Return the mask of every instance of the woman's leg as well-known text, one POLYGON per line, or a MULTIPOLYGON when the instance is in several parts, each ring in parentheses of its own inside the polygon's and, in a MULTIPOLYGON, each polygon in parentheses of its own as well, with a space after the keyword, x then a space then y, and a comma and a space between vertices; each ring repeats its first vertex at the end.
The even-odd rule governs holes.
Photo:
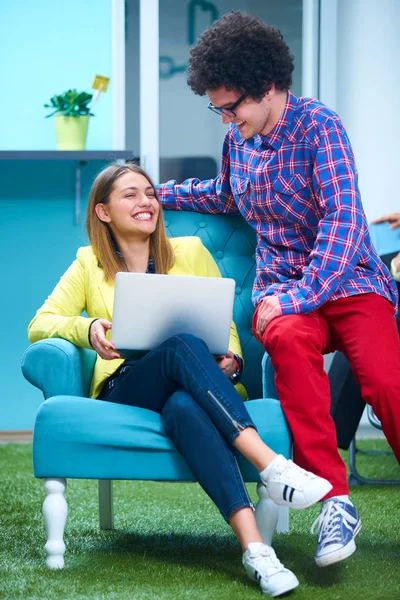
POLYGON ((177 449, 185 459, 195 478, 204 490, 216 505, 227 522, 238 509, 246 507, 253 513, 253 506, 246 489, 233 449, 226 441, 204 411, 187 392, 180 390, 171 395, 165 404, 162 413, 162 419, 167 434, 174 443, 177 449))
POLYGON ((277 558, 272 548, 264 544, 256 524, 253 508, 240 472, 234 452, 204 411, 186 391, 176 391, 165 403, 162 414, 165 430, 187 462, 195 478, 217 506, 237 537, 243 552, 243 564, 249 578, 257 582, 265 594, 273 595, 294 589, 299 583, 294 574, 284 567, 277 558))
POLYGON ((276 455, 260 438, 242 400, 231 383, 218 366, 205 343, 200 339, 188 334, 181 334, 172 337, 134 364, 126 366, 126 372, 115 380, 115 384, 106 398, 107 400, 142 407, 161 413, 168 398, 178 389, 185 389, 209 417, 220 432, 231 445, 235 445, 240 451, 261 473, 261 480, 267 485, 270 498, 277 503, 295 508, 305 508, 322 498, 332 488, 328 482, 299 469, 295 470, 293 464, 276 455))

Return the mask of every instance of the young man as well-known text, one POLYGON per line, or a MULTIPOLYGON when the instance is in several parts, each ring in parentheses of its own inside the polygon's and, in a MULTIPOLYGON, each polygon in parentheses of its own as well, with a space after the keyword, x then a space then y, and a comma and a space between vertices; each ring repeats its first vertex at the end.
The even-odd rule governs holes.
POLYGON ((190 179, 179 185, 172 181, 159 186, 164 207, 208 212, 241 213, 257 233, 257 270, 253 292, 254 312, 253 331, 270 356, 276 372, 276 388, 294 438, 294 458, 299 465, 329 480, 334 488, 326 496, 316 523, 319 533, 315 559, 319 566, 325 566, 349 557, 355 550, 354 539, 361 527, 361 521, 349 497, 345 465, 338 454, 334 424, 330 414, 329 381, 323 369, 323 354, 338 349, 348 357, 365 400, 371 404, 396 455, 400 461, 400 347, 395 318, 397 292, 389 273, 372 246, 358 188, 356 167, 350 143, 339 116, 315 99, 296 98, 290 91, 293 59, 279 31, 248 15, 233 11, 223 17, 204 32, 191 51, 188 82, 195 93, 209 96, 209 108, 218 114, 229 127, 224 140, 221 173, 215 180, 201 181, 190 179))

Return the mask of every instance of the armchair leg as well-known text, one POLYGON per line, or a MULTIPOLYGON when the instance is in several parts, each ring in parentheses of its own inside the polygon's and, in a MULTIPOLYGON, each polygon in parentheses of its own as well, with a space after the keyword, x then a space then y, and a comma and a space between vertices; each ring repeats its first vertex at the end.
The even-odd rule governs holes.
POLYGON ((51 569, 62 569, 64 565, 65 544, 63 540, 64 530, 68 513, 68 507, 64 495, 66 487, 66 479, 44 479, 44 488, 46 493, 46 497, 43 504, 43 512, 47 535, 47 541, 45 547, 47 554, 47 566, 51 569))
POLYGON ((113 499, 112 480, 99 480, 98 483, 99 512, 99 521, 101 530, 114 530, 113 509, 113 499))
POLYGON ((279 507, 269 498, 266 487, 261 483, 257 483, 257 493, 259 497, 259 500, 255 508, 255 516, 257 525, 264 543, 270 546, 271 544, 272 538, 278 523, 279 511, 279 507))
POLYGON ((289 508, 285 506, 279 506, 278 509, 278 521, 276 529, 277 533, 289 533, 289 508))

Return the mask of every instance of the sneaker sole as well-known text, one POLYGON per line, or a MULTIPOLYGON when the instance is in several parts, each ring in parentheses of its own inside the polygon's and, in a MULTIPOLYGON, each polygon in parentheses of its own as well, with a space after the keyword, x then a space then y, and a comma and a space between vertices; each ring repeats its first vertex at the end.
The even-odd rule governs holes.
POLYGON ((332 490, 333 486, 328 482, 325 483, 323 487, 317 495, 315 495, 313 499, 311 499, 306 503, 299 505, 293 505, 293 503, 280 499, 276 501, 270 496, 271 500, 276 504, 280 506, 285 506, 297 510, 302 510, 308 508, 312 506, 323 498, 332 490))
POLYGON ((272 597, 276 597, 286 593, 294 589, 299 586, 299 581, 296 580, 296 581, 281 587, 279 590, 275 590, 274 592, 268 592, 261 589, 262 593, 267 596, 272 597))
POLYGON ((353 535, 353 539, 345 546, 340 550, 331 553, 321 557, 315 557, 315 561, 318 567, 323 567, 328 566, 344 560, 350 556, 354 553, 356 549, 356 545, 354 539, 361 530, 361 520, 358 526, 355 531, 353 535))

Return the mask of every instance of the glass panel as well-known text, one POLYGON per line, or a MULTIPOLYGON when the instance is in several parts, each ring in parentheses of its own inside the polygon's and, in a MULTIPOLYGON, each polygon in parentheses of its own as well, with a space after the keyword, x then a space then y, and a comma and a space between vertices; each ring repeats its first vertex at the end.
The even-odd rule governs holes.
POLYGON ((139 7, 139 0, 126 0, 125 5, 125 27, 126 31, 125 42, 125 71, 126 75, 125 88, 125 118, 126 148, 133 150, 135 155, 139 157, 140 149, 140 110, 139 75, 140 69, 139 65, 140 51, 139 34, 140 36, 139 7))
POLYGON ((206 108, 209 98, 196 96, 186 84, 186 69, 190 48, 202 31, 216 19, 233 9, 240 10, 259 17, 265 22, 280 29, 295 58, 295 67, 292 90, 298 96, 301 92, 302 70, 302 0, 218 0, 204 2, 200 0, 160 0, 159 18, 160 36, 160 182, 172 178, 180 180, 190 177, 208 178, 216 175, 219 170, 222 143, 226 128, 221 119, 206 108))

